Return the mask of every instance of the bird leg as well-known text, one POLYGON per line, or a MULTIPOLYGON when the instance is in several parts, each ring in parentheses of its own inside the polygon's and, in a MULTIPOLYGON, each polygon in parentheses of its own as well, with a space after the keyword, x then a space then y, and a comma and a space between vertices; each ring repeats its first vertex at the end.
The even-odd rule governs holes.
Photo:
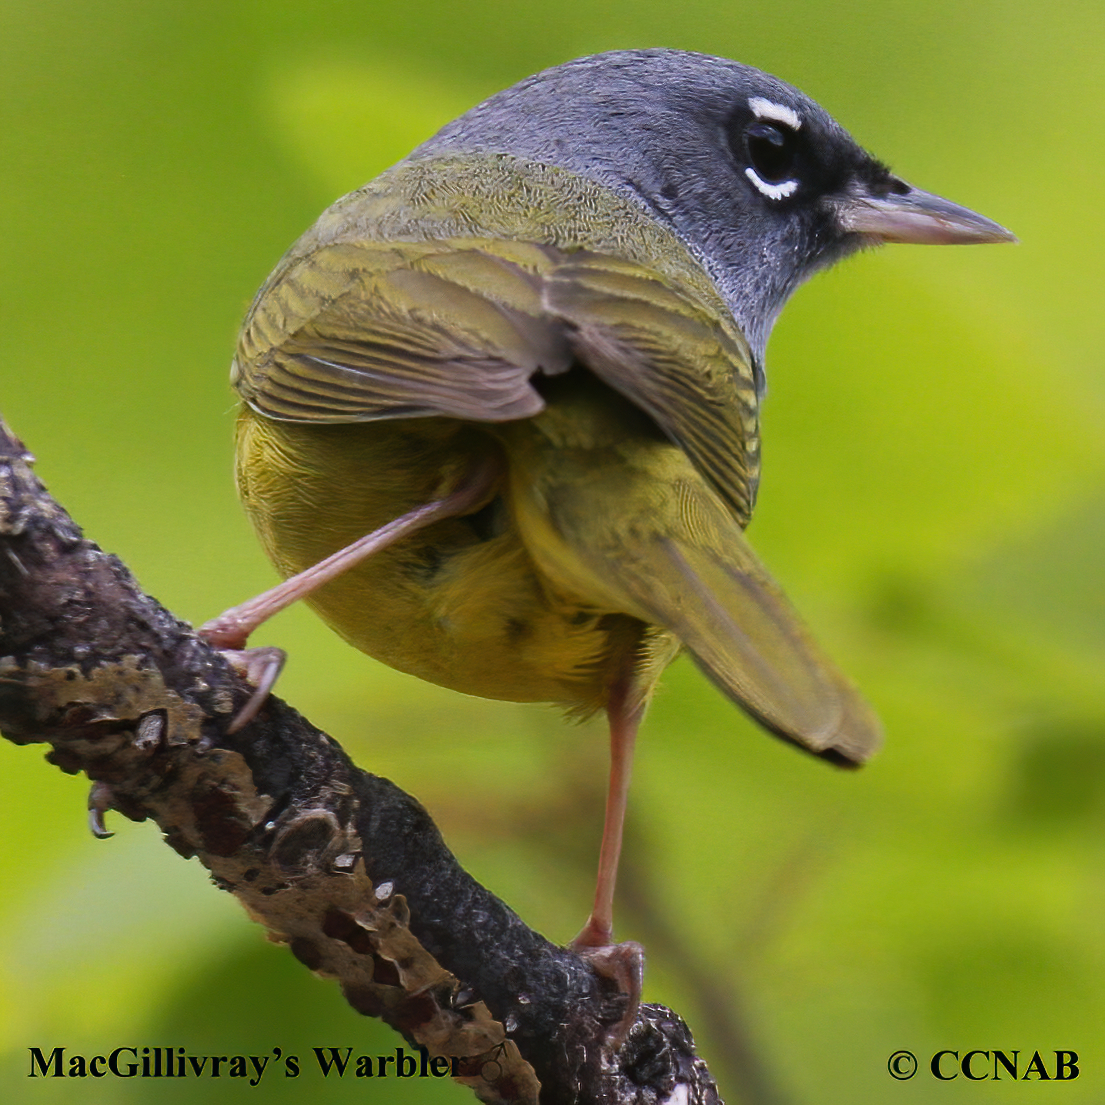
POLYGON ((586 924, 569 946, 588 961, 600 974, 613 980, 628 997, 626 1010, 610 1033, 609 1044, 614 1051, 620 1046, 636 1018, 643 985, 644 957, 643 946, 632 941, 615 944, 613 938, 613 902, 622 842, 636 734, 644 712, 644 704, 632 678, 632 664, 626 664, 621 675, 613 684, 608 696, 607 708, 610 730, 611 765, 594 905, 586 924))
POLYGON ((273 648, 244 649, 250 634, 272 616, 311 594, 366 558, 392 545, 412 533, 442 519, 468 513, 484 504, 497 485, 502 472, 501 461, 489 456, 473 467, 453 490, 441 498, 422 505, 381 527, 278 585, 238 606, 232 608, 200 627, 197 632, 211 644, 220 649, 234 667, 255 686, 254 694, 232 721, 228 731, 236 732, 254 718, 264 703, 284 664, 285 656, 282 650, 273 648))
POLYGON ((636 734, 643 712, 643 703, 631 708, 629 698, 628 679, 619 679, 609 696, 607 711, 609 721, 611 762, 594 906, 586 924, 573 942, 574 947, 601 947, 613 944, 613 902, 623 835, 636 734))

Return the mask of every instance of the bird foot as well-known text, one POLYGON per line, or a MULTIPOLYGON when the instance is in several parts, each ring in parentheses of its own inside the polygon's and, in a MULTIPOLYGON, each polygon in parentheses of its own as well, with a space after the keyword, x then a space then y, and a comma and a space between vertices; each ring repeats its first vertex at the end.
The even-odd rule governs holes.
MULTIPOLYGON (((252 695, 231 721, 226 732, 233 735, 255 718, 265 703, 286 661, 286 653, 281 649, 273 647, 259 647, 247 649, 220 648, 220 652, 235 671, 254 688, 252 695)), ((217 647, 219 643, 206 632, 206 626, 198 632, 217 647)))
POLYGON ((93 782, 88 798, 89 828, 93 835, 98 839, 109 839, 115 834, 106 828, 104 815, 113 805, 114 796, 110 785, 101 781, 93 782))
POLYGON ((614 943, 610 929, 601 930, 591 919, 569 945, 570 949, 589 963, 598 974, 614 982, 627 999, 625 1010, 617 1022, 608 1029, 607 1044, 611 1052, 616 1052, 624 1042, 636 1019, 642 995, 645 960, 644 947, 636 941, 614 943))

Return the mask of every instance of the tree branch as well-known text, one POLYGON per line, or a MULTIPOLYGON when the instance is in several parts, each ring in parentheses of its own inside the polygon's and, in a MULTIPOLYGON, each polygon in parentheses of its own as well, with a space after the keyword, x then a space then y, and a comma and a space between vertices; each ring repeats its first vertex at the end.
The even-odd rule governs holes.
POLYGON ((336 743, 274 696, 242 733, 227 735, 228 723, 250 694, 224 658, 142 591, 122 563, 87 540, 32 473, 30 456, 0 421, 0 731, 16 744, 50 743, 49 760, 68 773, 85 772, 95 783, 94 798, 136 821, 153 818, 177 853, 200 858, 217 886, 234 894, 250 914, 309 969, 337 980, 347 1001, 361 1013, 382 1018, 414 1045, 450 1059, 453 1076, 491 1103, 699 1103, 721 1101, 682 1019, 662 1006, 643 1005, 623 1046, 611 1056, 603 1041, 624 1011, 625 997, 576 954, 549 943, 461 869, 422 806, 388 781, 356 768, 336 743))

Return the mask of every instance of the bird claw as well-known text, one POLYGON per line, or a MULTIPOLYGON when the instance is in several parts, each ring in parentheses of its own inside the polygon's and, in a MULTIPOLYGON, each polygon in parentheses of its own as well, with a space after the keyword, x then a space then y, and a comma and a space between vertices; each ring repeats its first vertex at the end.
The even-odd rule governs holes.
POLYGON ((236 733, 255 718, 269 697, 270 693, 286 662, 286 653, 281 649, 273 647, 259 647, 248 649, 220 649, 221 654, 236 672, 254 688, 252 695, 227 726, 227 734, 236 733))
POLYGON ((642 995, 645 960, 644 947, 634 940, 617 943, 606 942, 594 944, 595 935, 588 924, 568 947, 589 963, 596 973, 614 982, 627 998, 626 1008, 619 1020, 607 1031, 607 1044, 611 1052, 616 1052, 624 1042, 637 1017, 642 995))
POLYGON ((98 781, 93 783, 89 793, 88 802, 88 821, 90 830, 97 839, 107 839, 115 835, 112 831, 107 830, 104 818, 106 811, 112 808, 114 796, 111 787, 106 783, 98 781))

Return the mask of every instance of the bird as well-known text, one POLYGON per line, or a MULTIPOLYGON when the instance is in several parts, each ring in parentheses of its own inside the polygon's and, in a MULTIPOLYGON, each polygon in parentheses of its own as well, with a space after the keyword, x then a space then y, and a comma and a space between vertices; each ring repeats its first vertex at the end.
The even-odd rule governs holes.
MULTIPOLYGON (((539 72, 470 109, 374 180, 334 203, 288 251, 256 295, 243 324, 230 375, 241 402, 236 435, 237 489, 261 542, 287 584, 209 624, 209 637, 233 651, 271 611, 303 596, 346 641, 396 669, 473 696, 559 704, 577 718, 604 711, 609 719, 611 770, 594 906, 573 947, 616 974, 613 902, 634 743, 642 715, 664 669, 684 650, 714 684, 767 731, 838 766, 858 766, 878 748, 882 731, 873 710, 819 646, 745 537, 760 482, 760 414, 767 338, 787 298, 806 278, 856 251, 886 242, 946 244, 1014 241, 1000 224, 903 181, 867 152, 818 104, 780 79, 723 57, 660 48, 597 53, 539 72)), ((279 666, 267 652, 255 672, 262 696, 279 666)))

